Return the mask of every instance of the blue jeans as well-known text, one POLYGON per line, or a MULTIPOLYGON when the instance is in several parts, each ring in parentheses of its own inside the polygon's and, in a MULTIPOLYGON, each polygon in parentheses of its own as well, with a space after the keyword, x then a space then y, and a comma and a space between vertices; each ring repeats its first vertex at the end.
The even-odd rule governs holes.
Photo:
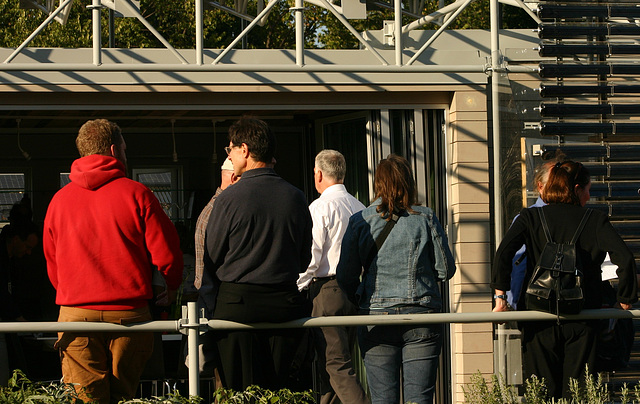
MULTIPOLYGON (((364 326, 358 328, 358 339, 364 360, 371 397, 371 404, 395 404, 400 402, 400 369, 403 373, 403 402, 409 402, 419 404, 432 404, 434 395, 437 371, 442 343, 442 324, 427 324, 422 326, 364 326)), ((424 308, 406 307, 404 308, 389 309, 382 312, 372 312, 369 314, 401 314, 430 312, 424 308)))

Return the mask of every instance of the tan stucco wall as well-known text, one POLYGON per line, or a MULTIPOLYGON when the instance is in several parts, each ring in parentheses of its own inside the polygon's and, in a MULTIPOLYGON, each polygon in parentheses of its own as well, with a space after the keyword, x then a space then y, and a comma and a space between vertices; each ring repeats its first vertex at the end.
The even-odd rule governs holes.
MULTIPOLYGON (((457 264, 458 270, 451 284, 451 311, 459 313, 482 312, 491 311, 491 298, 489 286, 491 255, 491 231, 489 165, 487 98, 484 87, 477 90, 455 91, 450 108, 449 132, 450 148, 452 232, 451 241, 457 264)), ((463 385, 469 381, 470 376, 479 370, 487 375, 493 372, 493 340, 492 325, 488 323, 481 324, 452 324, 452 388, 453 402, 464 402, 463 385)))

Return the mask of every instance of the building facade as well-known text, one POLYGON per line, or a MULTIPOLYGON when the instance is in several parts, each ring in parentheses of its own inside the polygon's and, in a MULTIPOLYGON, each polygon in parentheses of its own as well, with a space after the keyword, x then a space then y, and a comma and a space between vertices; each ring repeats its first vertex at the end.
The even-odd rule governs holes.
MULTIPOLYGON (((365 204, 371 202, 373 175, 377 162, 391 152, 406 156, 414 167, 422 203, 433 207, 446 228, 459 271, 444 288, 450 313, 490 312, 493 294, 489 287, 490 268, 497 241, 519 209, 534 197, 531 181, 533 168, 558 145, 602 146, 603 141, 583 132, 572 138, 559 133, 541 134, 540 121, 541 84, 549 81, 539 75, 539 63, 558 60, 556 56, 540 56, 538 35, 530 30, 394 31, 402 43, 389 44, 385 30, 363 33, 364 46, 360 50, 172 49, 37 49, 0 49, 0 122, 0 174, 3 180, 3 213, 25 192, 31 196, 36 221, 42 221, 50 198, 66 182, 71 162, 76 158, 74 139, 80 125, 88 119, 105 118, 118 122, 126 139, 130 175, 154 189, 170 217, 189 230, 218 183, 228 126, 245 113, 267 120, 278 136, 277 172, 306 193, 309 202, 316 198, 312 180, 313 156, 324 147, 340 150, 348 159, 347 188, 365 204)), ((451 324, 440 377, 440 402, 463 402, 463 386, 478 371, 487 375, 497 371, 494 324, 451 324)), ((622 184, 604 172, 593 181, 603 189, 639 188, 633 176, 622 177, 622 184)), ((593 201, 612 210, 638 203, 634 196, 600 196, 593 201)), ((577 159, 611 166, 606 158, 575 154, 577 159)), ((619 215, 621 226, 635 226, 634 215, 619 215)), ((622 140, 627 147, 635 147, 640 138, 632 133, 622 140)))

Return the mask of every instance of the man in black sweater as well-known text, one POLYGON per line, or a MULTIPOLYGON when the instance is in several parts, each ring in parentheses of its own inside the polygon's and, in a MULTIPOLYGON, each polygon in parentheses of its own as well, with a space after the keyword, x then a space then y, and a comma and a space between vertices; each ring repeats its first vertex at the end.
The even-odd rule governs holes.
MULTIPOLYGON (((284 180, 270 167, 276 148, 275 137, 264 121, 243 117, 229 128, 229 146, 225 148, 233 164, 235 175, 243 177, 241 181, 224 191, 216 200, 206 232, 205 270, 210 276, 204 277, 220 283, 213 318, 247 323, 264 322, 282 322, 310 315, 310 303, 298 291, 296 284, 299 273, 306 271, 311 258, 312 222, 305 198, 302 192, 284 180)), ((219 333, 216 339, 221 358, 221 378, 224 387, 242 390, 252 384, 271 389, 287 388, 287 381, 294 354, 303 332, 299 330, 267 330, 258 332, 231 331, 219 333)))

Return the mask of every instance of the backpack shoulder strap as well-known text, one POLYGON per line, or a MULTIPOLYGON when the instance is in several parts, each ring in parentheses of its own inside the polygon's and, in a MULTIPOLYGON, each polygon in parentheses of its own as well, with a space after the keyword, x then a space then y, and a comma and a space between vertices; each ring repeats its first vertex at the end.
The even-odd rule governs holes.
POLYGON ((381 233, 379 234, 371 248, 367 257, 364 268, 366 272, 369 268, 378 251, 384 243, 387 237, 397 222, 399 218, 399 216, 393 213, 391 217, 387 222, 381 233))
POLYGON ((570 243, 571 244, 575 244, 583 229, 592 211, 592 209, 587 209, 583 215, 582 219, 570 243))
POLYGON ((535 209, 537 209, 542 224, 546 239, 548 243, 552 243, 553 241, 551 238, 550 230, 549 229, 544 212, 542 207, 538 207, 535 209))

